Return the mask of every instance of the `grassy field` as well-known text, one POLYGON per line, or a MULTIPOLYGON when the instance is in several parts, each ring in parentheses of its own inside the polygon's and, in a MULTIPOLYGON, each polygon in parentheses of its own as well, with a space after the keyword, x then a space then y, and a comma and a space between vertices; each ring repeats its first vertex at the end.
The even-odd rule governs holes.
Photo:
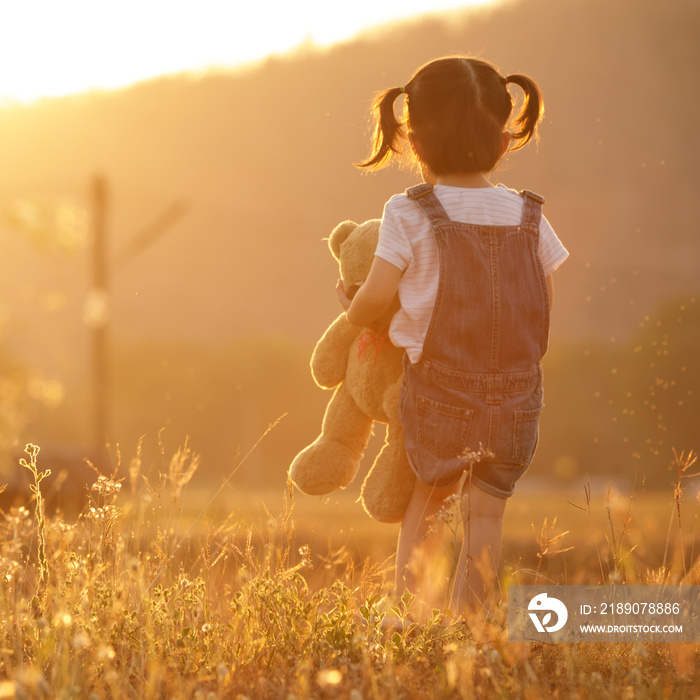
MULTIPOLYGON (((240 493, 229 484, 209 489, 197 488, 197 457, 184 447, 157 479, 144 480, 138 455, 115 475, 96 476, 87 507, 79 516, 45 515, 41 499, 43 475, 40 452, 30 447, 25 462, 35 484, 25 503, 0 514, 0 698, 353 698, 681 698, 700 696, 698 644, 555 644, 507 642, 505 599, 487 614, 474 614, 458 624, 446 624, 439 602, 428 624, 411 624, 411 598, 391 599, 392 556, 398 527, 374 523, 364 514, 353 493, 344 492, 320 499, 289 492, 240 493), (384 614, 407 621, 402 632, 383 632, 380 623, 384 614)), ((509 583, 697 583, 697 498, 691 493, 693 464, 678 456, 678 486, 667 493, 623 493, 582 483, 576 492, 521 493, 509 503, 505 521, 501 584, 504 596, 509 583)), ((448 585, 459 528, 455 519, 443 531, 443 559, 431 567, 440 591, 448 585)))

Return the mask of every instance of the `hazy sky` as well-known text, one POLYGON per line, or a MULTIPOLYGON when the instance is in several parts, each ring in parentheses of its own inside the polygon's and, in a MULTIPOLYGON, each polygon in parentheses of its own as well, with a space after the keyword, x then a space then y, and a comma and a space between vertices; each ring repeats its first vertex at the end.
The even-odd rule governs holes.
POLYGON ((77 92, 96 87, 116 87, 164 73, 230 66, 290 50, 308 39, 321 47, 350 37, 366 28, 413 15, 488 3, 492 0, 356 0, 348 4, 316 0, 148 0, 0 0, 0 100, 31 100, 37 97, 77 92))

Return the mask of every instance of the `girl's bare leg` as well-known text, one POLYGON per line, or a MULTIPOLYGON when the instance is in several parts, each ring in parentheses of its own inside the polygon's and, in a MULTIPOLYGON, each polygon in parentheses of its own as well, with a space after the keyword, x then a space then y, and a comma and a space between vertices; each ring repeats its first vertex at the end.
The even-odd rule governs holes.
POLYGON ((467 479, 464 485, 461 502, 462 519, 464 528, 464 538, 457 567, 450 607, 453 613, 461 615, 468 609, 487 605, 487 596, 493 589, 498 579, 498 569, 502 540, 502 524, 507 499, 491 495, 474 485, 467 479))
POLYGON ((428 519, 439 511, 447 497, 455 493, 460 484, 447 488, 439 488, 427 485, 416 479, 412 494, 407 508, 403 517, 397 545, 395 578, 395 592, 399 597, 407 590, 413 593, 418 593, 419 584, 411 567, 412 560, 419 545, 426 556, 433 556, 440 542, 439 532, 430 532, 433 523, 428 519))

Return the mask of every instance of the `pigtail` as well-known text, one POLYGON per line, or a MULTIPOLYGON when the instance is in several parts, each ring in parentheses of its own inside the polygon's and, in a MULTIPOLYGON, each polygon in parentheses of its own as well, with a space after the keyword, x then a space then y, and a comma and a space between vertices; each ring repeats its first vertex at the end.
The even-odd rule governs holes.
POLYGON ((506 77, 505 81, 506 85, 512 83, 518 85, 523 91, 525 95, 525 101, 514 123, 513 141, 510 150, 516 150, 526 145, 533 137, 537 138, 537 126, 544 113, 544 105, 542 96, 539 86, 534 80, 523 74, 514 74, 506 77))
POLYGON ((405 88, 398 87, 389 89, 379 94, 373 103, 372 108, 374 115, 375 125, 372 143, 372 153, 368 160, 355 164, 357 167, 375 169, 382 168, 393 155, 399 153, 398 140, 404 137, 402 123, 397 120, 394 110, 394 103, 398 96, 405 92, 405 88))

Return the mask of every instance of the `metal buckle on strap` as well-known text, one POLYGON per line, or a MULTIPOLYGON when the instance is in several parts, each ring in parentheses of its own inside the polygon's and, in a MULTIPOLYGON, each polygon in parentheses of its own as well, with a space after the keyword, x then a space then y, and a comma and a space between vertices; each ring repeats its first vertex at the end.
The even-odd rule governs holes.
POLYGON ((531 191, 527 190, 521 190, 521 194, 541 204, 545 204, 545 198, 540 195, 531 191))
POLYGON ((433 186, 428 183, 422 183, 407 189, 404 193, 411 199, 416 199, 420 197, 428 194, 433 191, 433 186))

